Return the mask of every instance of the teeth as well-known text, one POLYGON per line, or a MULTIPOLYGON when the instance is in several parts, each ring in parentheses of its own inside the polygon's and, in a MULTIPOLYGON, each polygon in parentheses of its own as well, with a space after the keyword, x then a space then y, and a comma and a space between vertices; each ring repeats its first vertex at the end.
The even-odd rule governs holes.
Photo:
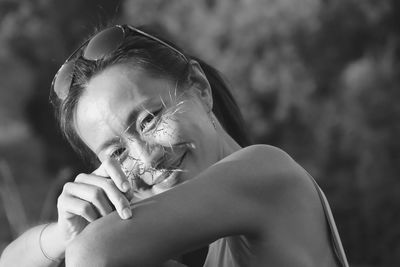
POLYGON ((182 146, 181 150, 186 147, 185 151, 179 158, 171 157, 167 157, 163 156, 161 162, 150 164, 155 166, 154 167, 148 166, 144 166, 144 164, 136 164, 139 162, 129 162, 129 165, 125 162, 120 163, 121 167, 125 174, 132 183, 136 179, 140 179, 150 186, 161 182, 166 179, 175 172, 184 172, 184 170, 179 168, 179 166, 188 150, 187 147, 195 149, 196 147, 194 143, 183 143, 178 146, 182 146))
POLYGON ((172 172, 173 171, 163 170, 158 170, 153 173, 154 176, 153 181, 153 185, 158 183, 162 181, 169 176, 172 172))
POLYGON ((187 148, 196 149, 196 145, 192 142, 184 142, 186 143, 182 143, 177 145, 171 146, 177 148, 183 148, 181 149, 187 148))
POLYGON ((196 147, 194 143, 188 143, 187 146, 193 149, 196 149, 196 147))

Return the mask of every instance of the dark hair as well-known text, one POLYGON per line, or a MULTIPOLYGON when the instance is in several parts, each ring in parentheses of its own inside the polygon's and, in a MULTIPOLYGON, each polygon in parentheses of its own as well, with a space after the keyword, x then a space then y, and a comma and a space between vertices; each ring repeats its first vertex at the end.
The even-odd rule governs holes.
MULTIPOLYGON (((66 99, 54 105, 56 117, 59 123, 62 132, 75 151, 82 157, 93 164, 97 161, 96 156, 79 137, 75 130, 74 123, 74 111, 87 82, 95 74, 114 64, 125 62, 129 62, 134 66, 151 74, 173 79, 178 82, 178 88, 186 81, 189 71, 190 65, 184 59, 171 49, 149 38, 136 34, 132 34, 127 36, 119 48, 111 54, 105 58, 97 61, 92 61, 86 60, 81 57, 76 58, 72 84, 70 90, 66 99)), ((208 80, 212 90, 213 102, 213 111, 219 121, 227 132, 239 145, 244 146, 250 145, 249 138, 245 132, 244 121, 238 106, 226 84, 217 70, 198 58, 186 54, 180 48, 146 28, 145 31, 148 32, 172 46, 183 53, 190 60, 195 60, 199 63, 205 74, 208 80)))

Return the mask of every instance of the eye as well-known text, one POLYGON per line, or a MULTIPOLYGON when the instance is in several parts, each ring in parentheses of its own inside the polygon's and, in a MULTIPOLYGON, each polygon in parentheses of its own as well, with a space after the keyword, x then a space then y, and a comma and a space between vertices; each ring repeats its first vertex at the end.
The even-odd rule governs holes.
POLYGON ((141 132, 145 132, 150 130, 155 124, 156 120, 155 120, 161 112, 162 109, 160 109, 152 113, 148 113, 141 122, 140 124, 140 128, 141 132))
POLYGON ((122 147, 120 148, 119 148, 113 151, 110 155, 110 157, 117 159, 120 159, 123 154, 126 150, 127 149, 122 147))

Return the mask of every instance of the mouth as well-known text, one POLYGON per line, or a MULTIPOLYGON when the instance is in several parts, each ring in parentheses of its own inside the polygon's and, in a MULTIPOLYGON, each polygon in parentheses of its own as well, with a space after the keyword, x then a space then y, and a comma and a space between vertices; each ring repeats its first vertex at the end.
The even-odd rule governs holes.
POLYGON ((184 171, 180 168, 188 152, 189 151, 185 151, 179 158, 175 159, 172 163, 169 168, 162 169, 158 169, 155 174, 155 176, 153 182, 150 186, 155 186, 159 188, 169 188, 175 185, 179 182, 179 174, 183 172, 184 171))
POLYGON ((183 146, 174 146, 174 152, 169 156, 165 155, 159 161, 154 163, 153 166, 147 169, 143 169, 139 177, 135 179, 136 186, 135 194, 140 198, 145 198, 151 195, 159 193, 167 190, 176 185, 180 182, 181 173, 184 171, 181 166, 190 150, 187 145, 183 146), (170 156, 174 154, 174 156, 170 156))

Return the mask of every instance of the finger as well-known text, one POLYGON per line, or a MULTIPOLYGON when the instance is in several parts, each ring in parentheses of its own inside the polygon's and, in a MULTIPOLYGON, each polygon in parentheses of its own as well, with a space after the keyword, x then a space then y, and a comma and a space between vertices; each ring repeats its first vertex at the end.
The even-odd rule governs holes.
POLYGON ((106 160, 105 160, 98 169, 94 171, 94 174, 105 177, 110 177, 114 182, 118 189, 123 192, 127 192, 131 189, 131 185, 128 180, 124 172, 122 171, 120 163, 115 159, 114 158, 110 158, 106 160))
POLYGON ((102 217, 112 212, 113 209, 109 202, 103 189, 94 185, 83 183, 76 182, 74 183, 67 183, 64 188, 66 193, 89 202, 93 204, 102 217))
MULTIPOLYGON (((66 195, 61 198, 59 198, 58 206, 60 213, 61 217, 63 215, 61 214, 68 215, 64 213, 71 213, 80 216, 89 222, 92 222, 99 218, 99 216, 95 210, 94 206, 90 203, 84 200, 77 198, 74 197, 70 195, 66 195)), ((68 217, 70 216, 66 216, 64 217, 68 217)))
POLYGON ((130 204, 128 200, 124 194, 120 192, 111 179, 103 179, 99 185, 101 187, 102 187, 107 196, 111 202, 114 206, 117 212, 122 219, 128 219, 132 217, 132 212, 130 208, 130 204))
POLYGON ((93 185, 102 188, 107 197, 115 208, 118 213, 122 219, 129 219, 132 215, 129 202, 127 198, 116 186, 113 180, 106 178, 101 177, 94 175, 81 175, 77 177, 76 181, 80 183, 85 183, 93 185))
MULTIPOLYGON (((80 174, 76 177, 75 182, 80 183, 92 184, 93 183, 92 179, 88 178, 90 179, 86 178, 92 176, 96 177, 95 179, 99 178, 101 180, 108 179, 108 176, 106 179, 105 177, 101 175, 100 177, 96 174, 93 173, 97 173, 101 172, 97 170, 91 174, 80 174)), ((128 201, 129 202, 130 202, 134 195, 134 188, 136 188, 137 187, 133 187, 125 193, 124 194, 128 201)), ((107 200, 108 202, 108 199, 107 200)))

